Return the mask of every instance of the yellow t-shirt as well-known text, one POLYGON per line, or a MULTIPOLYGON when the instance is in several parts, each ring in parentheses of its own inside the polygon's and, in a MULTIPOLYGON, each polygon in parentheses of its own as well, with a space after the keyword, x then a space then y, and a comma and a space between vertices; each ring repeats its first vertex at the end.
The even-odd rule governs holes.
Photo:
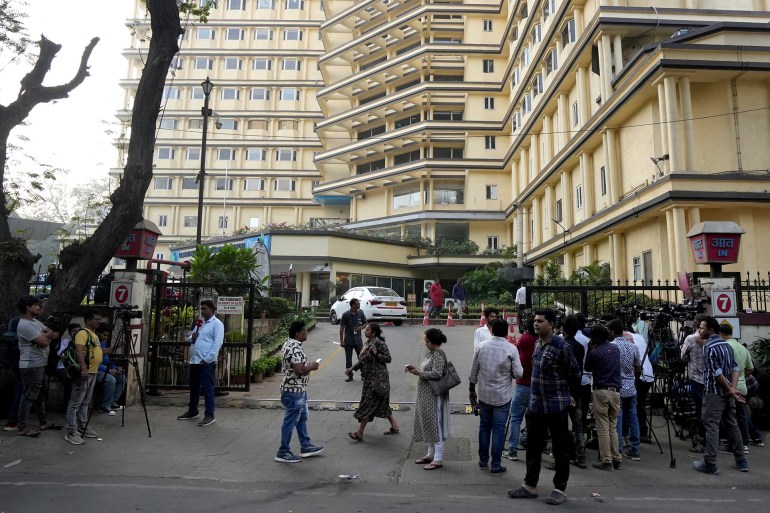
POLYGON ((85 347, 88 342, 88 349, 83 349, 89 351, 89 374, 96 374, 103 359, 103 352, 98 338, 95 333, 87 328, 83 328, 76 333, 75 338, 75 344, 81 346, 85 347))

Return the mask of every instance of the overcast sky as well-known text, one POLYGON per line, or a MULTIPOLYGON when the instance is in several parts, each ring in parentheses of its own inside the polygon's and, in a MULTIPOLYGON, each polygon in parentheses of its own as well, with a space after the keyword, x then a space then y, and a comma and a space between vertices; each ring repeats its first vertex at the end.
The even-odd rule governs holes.
MULTIPOLYGON (((106 176, 110 168, 117 164, 117 151, 112 145, 114 136, 104 134, 109 130, 117 132, 115 113, 122 104, 123 93, 117 82, 126 75, 127 63, 121 53, 130 43, 130 34, 124 23, 132 10, 133 0, 28 0, 26 24, 28 34, 35 41, 42 34, 62 46, 43 85, 58 85, 69 81, 75 72, 84 48, 93 37, 101 38, 90 59, 90 76, 66 99, 36 106, 27 120, 29 126, 14 130, 25 135, 31 139, 25 145, 25 151, 35 156, 38 161, 60 168, 70 169, 69 181, 83 183, 96 176, 106 176)), ((30 65, 24 62, 7 64, 7 52, 0 64, 0 103, 6 105, 18 95, 19 81, 30 69, 30 65)))

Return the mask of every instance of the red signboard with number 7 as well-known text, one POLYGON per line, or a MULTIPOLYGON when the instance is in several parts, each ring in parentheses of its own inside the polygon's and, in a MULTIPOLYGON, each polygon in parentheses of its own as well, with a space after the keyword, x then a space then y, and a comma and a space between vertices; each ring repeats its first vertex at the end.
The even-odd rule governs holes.
POLYGON ((132 284, 130 283, 112 282, 111 286, 110 307, 117 307, 131 302, 132 290, 132 284))
POLYGON ((714 310, 714 314, 719 317, 727 317, 734 316, 735 310, 735 291, 715 291, 712 295, 712 305, 714 310))

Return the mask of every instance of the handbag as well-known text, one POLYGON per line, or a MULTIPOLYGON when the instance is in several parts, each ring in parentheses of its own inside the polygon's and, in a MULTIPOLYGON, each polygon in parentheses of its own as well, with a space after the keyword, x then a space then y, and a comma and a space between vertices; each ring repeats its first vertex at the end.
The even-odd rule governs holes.
MULTIPOLYGON (((75 345, 74 334, 68 345, 62 352, 59 357, 59 359, 63 366, 66 374, 69 379, 73 381, 78 381, 81 377, 81 369, 80 364, 77 358, 77 353, 75 345)), ((86 366, 88 366, 90 362, 90 348, 92 344, 92 338, 90 333, 86 332, 87 336, 87 341, 84 350, 84 358, 86 366)))
POLYGON ((461 383, 461 380, 452 362, 447 359, 443 351, 439 351, 445 360, 445 368, 442 377, 437 380, 428 380, 433 392, 437 396, 441 396, 447 393, 451 389, 455 387, 461 383))

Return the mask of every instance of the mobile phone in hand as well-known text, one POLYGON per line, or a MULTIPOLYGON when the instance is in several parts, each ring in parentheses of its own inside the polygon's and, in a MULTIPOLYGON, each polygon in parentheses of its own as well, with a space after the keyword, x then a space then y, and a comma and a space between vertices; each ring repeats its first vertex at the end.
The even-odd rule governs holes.
POLYGON ((320 358, 316 360, 316 363, 319 363, 323 360, 320 358))

